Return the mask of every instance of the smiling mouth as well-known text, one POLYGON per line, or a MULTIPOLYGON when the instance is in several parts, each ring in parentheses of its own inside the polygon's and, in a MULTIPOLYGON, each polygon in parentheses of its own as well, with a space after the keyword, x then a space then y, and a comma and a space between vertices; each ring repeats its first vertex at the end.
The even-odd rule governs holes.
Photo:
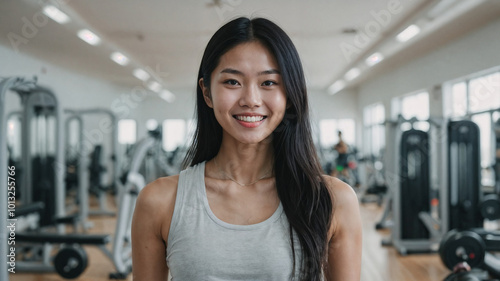
POLYGON ((267 116, 246 116, 234 115, 233 117, 238 120, 241 121, 251 123, 259 122, 267 118, 267 116))

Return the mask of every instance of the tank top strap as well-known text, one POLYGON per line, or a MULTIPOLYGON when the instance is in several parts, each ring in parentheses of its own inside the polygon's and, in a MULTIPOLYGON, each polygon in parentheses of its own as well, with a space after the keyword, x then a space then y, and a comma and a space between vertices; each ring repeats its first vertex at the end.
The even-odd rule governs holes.
POLYGON ((203 204, 203 197, 202 188, 204 188, 204 179, 205 161, 190 167, 180 172, 178 181, 177 192, 174 209, 171 221, 171 225, 169 231, 168 242, 170 242, 170 237, 175 235, 178 225, 181 220, 185 220, 193 215, 193 211, 202 208, 203 204))

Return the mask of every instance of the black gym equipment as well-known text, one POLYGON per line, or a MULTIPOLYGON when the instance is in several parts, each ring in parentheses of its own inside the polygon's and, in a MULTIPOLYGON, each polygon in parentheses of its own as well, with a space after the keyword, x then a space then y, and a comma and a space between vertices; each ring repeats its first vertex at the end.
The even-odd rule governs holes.
POLYGON ((496 220, 500 219, 500 198, 498 194, 490 194, 485 196, 484 196, 482 201, 479 206, 481 215, 484 218, 490 220, 496 220))
POLYGON ((401 255, 413 253, 432 252, 437 250, 439 240, 446 230, 441 221, 436 217, 439 212, 434 209, 438 206, 431 207, 431 201, 441 202, 445 193, 440 191, 447 181, 438 175, 445 172, 444 157, 438 152, 444 150, 447 143, 442 141, 442 136, 446 136, 446 120, 436 118, 422 121, 415 118, 405 119, 400 115, 397 121, 386 121, 386 147, 391 148, 386 150, 385 179, 389 187, 384 213, 379 225, 383 227, 391 225, 391 237, 381 243, 385 246, 394 246, 401 255), (415 129, 414 125, 420 122, 425 122, 429 124, 429 132, 415 129), (404 131, 403 124, 410 124, 412 129, 404 131), (388 218, 393 217, 391 222, 388 218))
POLYGON ((481 166, 480 159, 480 136, 479 127, 473 122, 466 119, 461 121, 451 121, 448 125, 449 184, 448 203, 449 201, 449 224, 448 229, 465 229, 478 227, 482 227, 484 218, 481 215, 479 205, 482 200, 481 181, 481 177, 480 170, 481 166))
POLYGON ((402 206, 401 211, 401 239, 430 239, 429 231, 421 220, 415 219, 418 218, 420 212, 430 212, 430 202, 429 198, 430 190, 429 163, 429 137, 427 133, 419 130, 412 129, 402 133, 401 143, 400 182, 400 198, 402 206))
POLYGON ((447 268, 451 270, 458 264, 465 262, 472 268, 478 268, 488 271, 491 276, 495 278, 500 278, 500 259, 491 253, 500 251, 500 231, 487 231, 482 228, 474 228, 472 229, 464 230, 462 231, 454 229, 447 233, 443 238, 440 244, 439 252, 441 259, 447 268))
POLYGON ((489 279, 489 275, 486 271, 477 269, 473 269, 469 271, 456 272, 452 273, 445 278, 444 281, 489 281, 487 280, 496 281, 494 280, 489 279))

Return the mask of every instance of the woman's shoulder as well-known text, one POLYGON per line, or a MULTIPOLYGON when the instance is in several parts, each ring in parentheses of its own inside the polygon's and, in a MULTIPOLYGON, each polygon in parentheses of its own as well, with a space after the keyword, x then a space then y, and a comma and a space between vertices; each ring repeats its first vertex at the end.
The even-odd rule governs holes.
POLYGON ((323 179, 327 188, 332 196, 334 200, 335 205, 351 203, 358 203, 358 199, 356 194, 352 187, 335 177, 330 176, 326 175, 323 175, 323 179))
POLYGON ((357 226, 352 222, 359 221, 359 203, 357 195, 352 187, 337 178, 325 175, 323 177, 325 184, 329 191, 332 198, 333 205, 332 214, 332 222, 329 236, 331 237, 341 229, 344 229, 357 226))
POLYGON ((175 175, 173 176, 163 177, 156 180, 150 183, 143 188, 140 192, 137 200, 136 207, 143 208, 147 213, 151 213, 153 214, 159 211, 170 211, 171 208, 173 213, 173 205, 174 205, 176 196, 178 183, 179 179, 179 175, 175 175))

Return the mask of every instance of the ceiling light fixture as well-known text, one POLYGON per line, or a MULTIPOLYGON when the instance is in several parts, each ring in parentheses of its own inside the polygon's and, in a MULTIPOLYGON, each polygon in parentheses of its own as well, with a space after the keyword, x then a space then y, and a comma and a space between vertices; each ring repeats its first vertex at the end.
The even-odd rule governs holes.
POLYGON ((174 102, 175 100, 175 95, 169 91, 165 89, 163 89, 159 94, 160 98, 161 98, 170 103, 174 102))
POLYGON ((64 13, 55 7, 51 5, 48 5, 43 8, 43 13, 53 20, 60 24, 64 24, 70 21, 70 18, 64 13))
POLYGON ((407 27, 407 28, 397 35, 396 39, 401 42, 405 42, 416 36, 420 31, 420 27, 414 24, 411 25, 407 27))
POLYGON ((100 43, 101 39, 95 34, 89 30, 87 29, 82 29, 77 33, 78 37, 87 43, 91 45, 96 45, 100 43))
POLYGON ((365 61, 368 66, 372 66, 380 62, 384 59, 384 57, 381 53, 377 52, 368 57, 365 61))
POLYGON ((331 95, 333 95, 337 93, 342 90, 345 86, 347 84, 342 80, 338 80, 329 87, 328 90, 331 95))
POLYGON ((359 76, 361 72, 359 68, 353 68, 347 72, 344 77, 345 79, 349 81, 354 79, 359 76))
POLYGON ((150 81, 147 85, 148 89, 149 89, 154 92, 160 92, 161 88, 162 88, 160 84, 158 82, 154 81, 150 81))
POLYGON ((128 64, 129 63, 129 59, 126 56, 119 52, 113 52, 110 57, 113 61, 120 65, 124 66, 128 64))
POLYGON ((136 68, 138 69, 134 69, 133 74, 134 76, 140 80, 145 81, 147 81, 150 77, 150 76, 147 72, 142 69, 136 68))

